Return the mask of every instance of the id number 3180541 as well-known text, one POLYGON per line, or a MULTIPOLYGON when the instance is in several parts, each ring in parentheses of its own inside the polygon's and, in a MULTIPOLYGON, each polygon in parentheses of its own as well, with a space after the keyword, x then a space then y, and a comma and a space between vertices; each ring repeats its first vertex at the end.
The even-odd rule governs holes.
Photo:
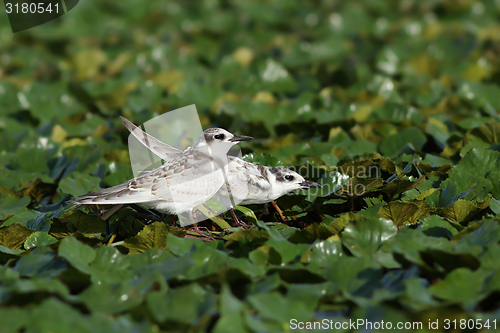
POLYGON ((55 13, 59 13, 59 4, 55 3, 53 7, 51 3, 37 3, 31 2, 33 3, 20 3, 22 4, 17 3, 13 4, 14 3, 5 3, 7 14, 14 13, 18 14, 21 13, 26 13, 24 14, 30 13, 32 14, 39 13, 39 14, 47 12, 47 13, 51 13, 55 10, 55 13))

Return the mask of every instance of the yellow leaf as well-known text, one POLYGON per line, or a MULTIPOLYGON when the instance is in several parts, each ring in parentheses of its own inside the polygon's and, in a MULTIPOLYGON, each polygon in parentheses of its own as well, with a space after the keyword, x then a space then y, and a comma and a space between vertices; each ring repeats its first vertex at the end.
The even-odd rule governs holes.
POLYGON ((436 62, 429 54, 425 53, 423 53, 412 58, 409 62, 415 73, 423 74, 427 74, 431 76, 435 75, 436 67, 437 67, 436 62))
POLYGON ((285 146, 291 145, 297 143, 299 140, 296 134, 294 133, 289 133, 289 134, 270 140, 272 139, 268 139, 263 143, 268 146, 270 150, 277 150, 285 146))
POLYGON ((342 128, 340 127, 333 127, 330 129, 329 136, 329 141, 333 138, 335 137, 342 132, 343 132, 342 128))
POLYGON ((112 150, 105 155, 106 160, 111 161, 126 163, 130 163, 130 159, 128 150, 118 150, 114 149, 116 150, 112 150))
POLYGON ((108 127, 101 124, 93 131, 92 136, 101 137, 109 131, 109 129, 108 127))
POLYGON ((393 221, 398 227, 405 224, 409 223, 412 216, 419 210, 418 206, 412 203, 406 203, 394 201, 380 208, 377 217, 379 218, 381 217, 393 221))
POLYGON ((421 194, 415 199, 419 200, 423 200, 426 197, 430 195, 439 189, 437 188, 432 188, 430 189, 429 189, 425 191, 421 192, 421 194))
POLYGON ((409 218, 407 222, 403 223, 406 224, 413 224, 417 223, 419 219, 428 215, 435 210, 434 208, 425 201, 423 200, 413 200, 410 202, 418 207, 418 208, 416 212, 409 218))
POLYGON ((373 123, 368 122, 368 123, 361 124, 357 124, 350 129, 350 131, 356 139, 364 139, 365 141, 369 141, 379 144, 382 138, 382 137, 376 133, 375 127, 373 123))
POLYGON ((498 25, 494 24, 488 24, 484 29, 480 29, 476 32, 476 36, 478 36, 480 40, 484 41, 485 40, 491 40, 492 42, 496 42, 500 41, 500 28, 498 25))
POLYGON ((350 100, 350 98, 346 90, 343 88, 339 86, 332 86, 334 87, 329 87, 324 89, 320 92, 320 96, 322 92, 325 91, 325 94, 329 93, 336 98, 340 99, 343 102, 348 103, 350 100))
POLYGON ((336 147, 332 149, 331 154, 337 157, 337 158, 341 158, 342 155, 345 151, 345 147, 336 147))
POLYGON ((487 62, 483 57, 476 62, 467 67, 467 69, 463 72, 461 76, 465 79, 468 80, 475 82, 481 82, 485 77, 490 75, 491 73, 491 69, 487 62))
POLYGON ((240 47, 232 53, 232 58, 242 66, 244 67, 248 67, 253 60, 254 58, 254 53, 250 48, 244 47, 240 47))
POLYGON ((114 75, 120 72, 120 71, 126 63, 131 57, 131 54, 128 52, 126 52, 121 54, 115 59, 110 63, 107 69, 107 73, 111 75, 114 75))
POLYGON ((236 103, 240 102, 241 98, 236 94, 232 92, 224 92, 222 95, 217 98, 212 106, 212 110, 217 111, 219 111, 220 107, 226 102, 231 102, 236 103))
POLYGON ((255 103, 260 102, 268 104, 275 104, 276 102, 276 98, 270 92, 266 91, 259 91, 253 99, 254 104, 255 103))
POLYGON ((442 210, 439 214, 440 215, 451 220, 459 223, 465 220, 469 217, 474 215, 479 211, 489 206, 491 198, 487 198, 484 202, 469 201, 464 199, 460 199, 456 201, 453 205, 442 210))
POLYGON ((358 106, 356 110, 353 114, 352 116, 356 122, 362 122, 366 120, 372 112, 373 111, 373 107, 369 105, 360 105, 362 106, 358 106))
POLYGON ((448 73, 445 73, 441 75, 438 80, 441 84, 447 88, 451 88, 455 83, 455 79, 448 73))
POLYGON ((364 103, 368 104, 373 107, 380 107, 384 105, 386 101, 384 97, 382 95, 378 94, 374 94, 370 93, 366 90, 363 90, 356 96, 355 101, 357 102, 364 103))
POLYGON ((206 128, 210 127, 211 122, 209 117, 207 115, 203 114, 199 114, 199 118, 202 128, 206 128))
POLYGON ((478 137, 484 141, 490 144, 498 143, 500 140, 500 123, 499 123, 493 119, 491 121, 483 124, 477 128, 472 130, 471 133, 472 134, 478 137))
POLYGON ((171 70, 166 70, 159 73, 151 80, 156 83, 167 89, 169 93, 176 93, 179 89, 181 85, 184 80, 184 75, 182 71, 175 69, 169 69, 171 70))
POLYGON ((441 34, 443 30, 443 26, 437 20, 433 23, 427 24, 423 31, 422 35, 429 40, 433 40, 433 39, 441 34))
POLYGON ((86 145, 88 144, 87 141, 77 138, 73 138, 71 139, 66 141, 62 143, 61 147, 63 148, 80 145, 86 145))
POLYGON ((441 113, 448 108, 449 98, 445 96, 441 100, 436 106, 432 107, 427 107, 421 108, 421 112, 425 114, 426 115, 441 113))
POLYGON ((448 133, 448 129, 447 126, 436 118, 432 117, 431 116, 428 120, 428 125, 434 125, 438 127, 440 129, 446 133, 448 133))
POLYGON ((464 144, 463 140, 459 140, 461 141, 454 142, 449 145, 445 146, 445 147, 441 153, 440 156, 447 158, 449 158, 457 153, 457 151, 461 149, 462 148, 464 144))
POLYGON ((73 62, 76 69, 77 73, 76 77, 80 79, 93 78, 99 73, 102 67, 107 61, 107 55, 101 50, 97 48, 80 51, 73 56, 73 62))
POLYGON ((66 131, 58 124, 56 124, 53 128, 51 136, 51 140, 62 144, 68 135, 66 131))
POLYGON ((326 241, 333 242, 340 241, 340 238, 338 234, 334 234, 336 235, 333 235, 327 238, 326 241))
POLYGON ((95 103, 104 109, 110 109, 123 107, 123 106, 127 101, 129 94, 137 88, 137 84, 133 82, 128 83, 115 89, 109 94, 106 95, 95 103))
POLYGON ((26 227, 19 224, 12 224, 5 227, 0 228, 0 245, 4 246, 13 250, 21 248, 26 240, 34 231, 26 227))

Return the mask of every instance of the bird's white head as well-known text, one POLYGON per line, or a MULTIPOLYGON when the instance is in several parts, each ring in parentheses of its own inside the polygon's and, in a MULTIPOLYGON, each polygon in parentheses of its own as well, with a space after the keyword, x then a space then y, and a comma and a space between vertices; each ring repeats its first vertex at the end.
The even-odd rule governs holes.
POLYGON ((209 128, 202 133, 196 142, 195 146, 200 146, 207 145, 211 147, 224 146, 231 146, 236 144, 241 141, 245 141, 253 138, 249 136, 239 135, 235 135, 224 129, 220 128, 209 128))
POLYGON ((268 168, 270 175, 269 180, 275 193, 274 197, 275 196, 280 196, 298 189, 319 188, 323 187, 320 184, 304 179, 301 175, 296 172, 286 168, 278 167, 268 168))
POLYGON ((195 149, 215 159, 222 165, 227 165, 228 163, 227 155, 232 146, 233 146, 241 141, 249 140, 253 137, 240 135, 235 135, 224 129, 220 128, 211 128, 204 131, 200 136, 194 147, 195 149))

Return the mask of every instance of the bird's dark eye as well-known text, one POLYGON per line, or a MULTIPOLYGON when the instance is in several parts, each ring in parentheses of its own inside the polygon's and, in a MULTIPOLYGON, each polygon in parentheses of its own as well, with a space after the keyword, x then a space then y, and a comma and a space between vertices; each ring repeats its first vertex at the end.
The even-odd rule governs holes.
POLYGON ((286 175, 285 178, 286 180, 290 181, 294 180, 294 176, 290 175, 286 175))
POLYGON ((214 138, 219 140, 223 140, 225 136, 223 135, 225 134, 217 134, 219 135, 215 135, 214 138))

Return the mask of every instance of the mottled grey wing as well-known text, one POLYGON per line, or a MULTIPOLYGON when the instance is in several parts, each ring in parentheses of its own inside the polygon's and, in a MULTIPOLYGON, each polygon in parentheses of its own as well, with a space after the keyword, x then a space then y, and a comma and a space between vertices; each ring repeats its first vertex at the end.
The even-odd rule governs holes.
POLYGON ((220 188, 224 182, 222 171, 215 162, 207 158, 203 158, 195 154, 187 154, 173 161, 169 161, 161 167, 154 169, 148 173, 116 186, 87 194, 76 199, 73 203, 78 204, 119 204, 146 203, 160 200, 161 201, 181 203, 192 203, 193 207, 202 203, 211 198, 220 188))
POLYGON ((121 121, 124 125, 135 138, 142 144, 157 156, 163 160, 167 160, 172 159, 182 153, 182 151, 167 144, 154 137, 143 131, 138 127, 124 117, 120 116, 121 121))
MULTIPOLYGON (((237 205, 247 199, 253 199, 253 197, 262 195, 271 190, 271 186, 265 177, 262 175, 260 167, 254 164, 247 162, 235 157, 229 157, 227 184, 230 190, 234 204, 237 205)), ((228 190, 223 186, 219 192, 219 196, 224 198, 229 196, 228 190)))
POLYGON ((262 192, 267 192, 271 190, 271 185, 267 177, 267 173, 266 169, 269 167, 258 165, 256 165, 246 161, 240 160, 242 162, 243 166, 246 170, 245 172, 248 178, 249 184, 250 182, 249 188, 250 192, 252 187, 256 187, 262 192))
POLYGON ((145 188, 137 189, 136 184, 142 181, 147 174, 136 178, 135 178, 121 184, 84 195, 81 196, 70 202, 76 204, 121 204, 144 203, 156 200, 151 194, 151 191, 145 188))
POLYGON ((177 202, 192 202, 194 206, 203 203, 212 197, 220 188, 224 183, 224 177, 221 168, 212 160, 201 154, 197 154, 194 150, 192 153, 187 153, 179 159, 168 162, 163 166, 157 169, 144 179, 144 186, 150 186, 152 195, 158 199, 177 202))

